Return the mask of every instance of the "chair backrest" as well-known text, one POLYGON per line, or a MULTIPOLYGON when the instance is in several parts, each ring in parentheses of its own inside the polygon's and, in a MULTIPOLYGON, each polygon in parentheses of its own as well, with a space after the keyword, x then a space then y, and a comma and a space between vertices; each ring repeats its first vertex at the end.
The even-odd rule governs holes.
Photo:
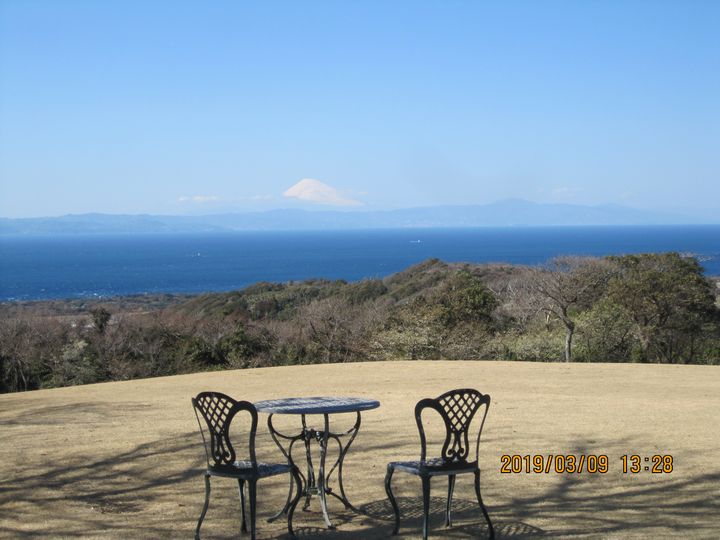
POLYGON ((490 402, 490 396, 473 389, 455 389, 447 392, 433 399, 429 397, 418 402, 415 409, 415 415, 421 441, 421 461, 426 460, 426 438, 421 416, 423 411, 428 408, 432 409, 438 412, 444 421, 446 432, 445 440, 443 444, 441 457, 446 461, 462 464, 467 463, 469 454, 469 429, 473 419, 479 409, 484 406, 484 411, 478 432, 476 444, 476 462, 478 457, 479 443, 482 430, 487 414, 490 402))
POLYGON ((237 413, 241 411, 246 411, 250 414, 251 420, 249 438, 249 458, 253 467, 257 466, 255 454, 255 440, 258 418, 257 411, 252 403, 245 401, 238 401, 224 394, 217 392, 201 392, 195 398, 191 398, 202 437, 205 449, 208 465, 222 468, 231 466, 236 460, 236 453, 230 438, 230 426, 237 413), (209 442, 204 429, 200 417, 202 418, 209 435, 209 442))

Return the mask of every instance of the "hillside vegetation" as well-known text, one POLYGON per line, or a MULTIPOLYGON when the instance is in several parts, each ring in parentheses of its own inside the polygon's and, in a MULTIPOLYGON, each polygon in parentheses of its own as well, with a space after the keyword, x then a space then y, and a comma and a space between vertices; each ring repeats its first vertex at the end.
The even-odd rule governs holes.
POLYGON ((445 263, 434 258, 385 278, 354 282, 318 280, 283 283, 259 283, 238 291, 187 297, 160 297, 144 301, 140 298, 78 304, 36 303, 28 306, 4 305, 0 311, 0 387, 3 392, 233 368, 391 359, 482 359, 594 362, 638 362, 720 364, 720 315, 717 283, 704 276, 697 260, 673 253, 600 258, 561 257, 544 267, 445 263))

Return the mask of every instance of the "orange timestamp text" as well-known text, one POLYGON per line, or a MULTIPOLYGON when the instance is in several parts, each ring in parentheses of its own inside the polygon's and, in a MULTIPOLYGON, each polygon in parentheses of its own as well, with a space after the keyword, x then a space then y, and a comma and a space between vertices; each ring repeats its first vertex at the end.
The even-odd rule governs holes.
MULTIPOLYGON (((501 464, 500 469, 501 474, 549 474, 553 473, 560 474, 568 473, 573 474, 607 474, 610 469, 610 458, 605 454, 529 454, 525 455, 515 454, 503 454, 500 459, 501 464)), ((621 469, 624 474, 634 474, 642 472, 649 472, 655 474, 668 474, 673 472, 673 456, 657 454, 650 456, 643 456, 635 454, 627 454, 620 457, 621 469)))
POLYGON ((500 472, 504 474, 532 473, 545 474, 555 473, 559 474, 566 473, 577 473, 604 474, 609 471, 609 459, 607 455, 581 454, 576 455, 572 454, 524 455, 509 455, 501 455, 501 465, 500 472))

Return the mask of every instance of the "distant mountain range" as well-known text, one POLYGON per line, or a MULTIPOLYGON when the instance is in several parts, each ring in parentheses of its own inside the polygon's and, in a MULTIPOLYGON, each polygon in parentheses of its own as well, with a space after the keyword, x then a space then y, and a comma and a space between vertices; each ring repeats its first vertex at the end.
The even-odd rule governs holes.
POLYGON ((484 205, 439 206, 380 211, 314 211, 285 209, 256 212, 193 216, 86 214, 39 218, 0 218, 0 234, 56 234, 212 232, 254 230, 306 230, 331 229, 467 227, 575 226, 689 224, 720 224, 720 215, 711 219, 701 216, 647 211, 616 205, 589 206, 566 204, 545 204, 516 199, 510 199, 484 205))

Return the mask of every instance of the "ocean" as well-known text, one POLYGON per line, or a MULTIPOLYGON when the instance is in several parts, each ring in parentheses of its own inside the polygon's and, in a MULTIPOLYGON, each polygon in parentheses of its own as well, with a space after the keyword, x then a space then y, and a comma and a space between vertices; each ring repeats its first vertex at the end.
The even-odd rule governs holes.
POLYGON ((358 231, 239 232, 235 233, 51 236, 0 236, 0 301, 19 301, 86 297, 90 298, 159 293, 194 293, 235 290, 260 281, 279 282, 317 278, 356 280, 386 276, 433 257, 449 262, 541 264, 558 255, 602 255, 673 251, 696 255, 709 275, 720 275, 720 225, 714 226, 660 226, 364 230, 358 231))

